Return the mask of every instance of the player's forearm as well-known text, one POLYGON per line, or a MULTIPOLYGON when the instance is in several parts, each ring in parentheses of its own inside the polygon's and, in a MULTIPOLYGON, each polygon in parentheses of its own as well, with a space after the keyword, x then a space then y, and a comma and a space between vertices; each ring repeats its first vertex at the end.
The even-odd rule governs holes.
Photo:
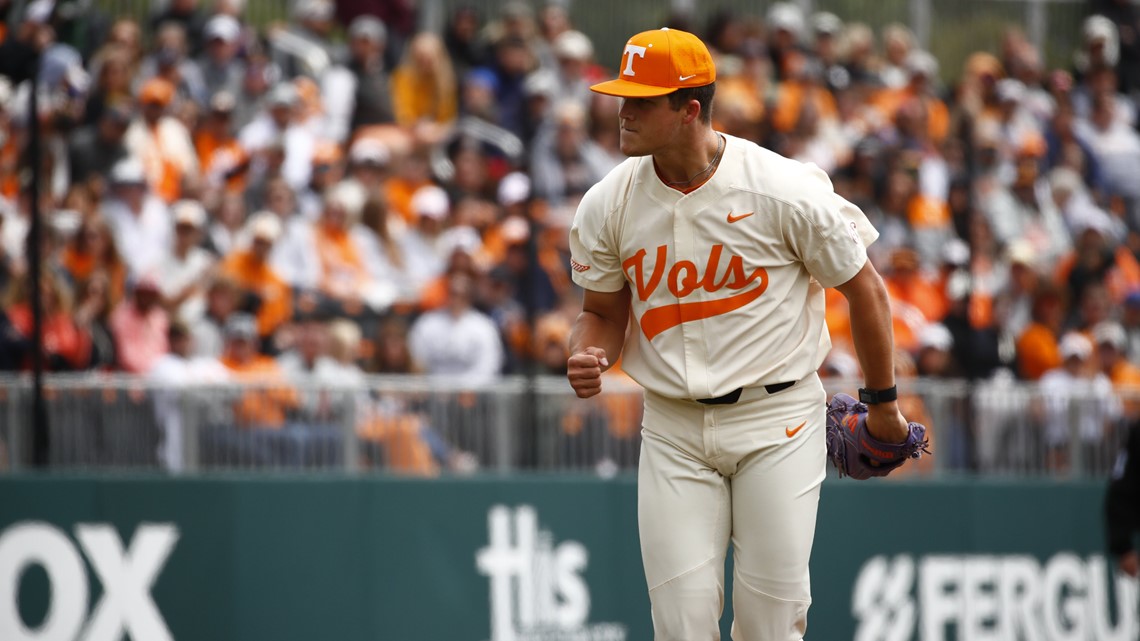
POLYGON ((865 388, 875 390, 887 389, 895 385, 894 368, 894 342, 889 298, 885 286, 878 274, 868 262, 860 273, 839 288, 848 300, 851 313, 851 330, 857 357, 864 375, 865 388))
POLYGON ((571 333, 570 344, 570 354, 582 353, 587 347, 596 347, 605 350, 608 363, 602 370, 606 369, 615 362, 623 349, 627 324, 616 322, 591 311, 582 311, 577 318, 571 333))

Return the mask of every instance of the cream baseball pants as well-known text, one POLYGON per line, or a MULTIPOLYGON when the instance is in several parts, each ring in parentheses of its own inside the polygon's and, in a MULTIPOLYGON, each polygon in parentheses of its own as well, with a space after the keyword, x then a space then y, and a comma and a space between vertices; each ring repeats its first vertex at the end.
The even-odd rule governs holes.
POLYGON ((770 395, 761 387, 746 389, 734 405, 706 405, 690 400, 666 398, 646 391, 638 485, 638 515, 642 556, 651 602, 655 641, 719 641, 719 619, 723 609, 725 556, 731 540, 734 557, 732 641, 800 641, 805 633, 807 612, 811 601, 808 564, 814 536, 820 487, 825 475, 825 391, 814 374, 787 389, 770 395))

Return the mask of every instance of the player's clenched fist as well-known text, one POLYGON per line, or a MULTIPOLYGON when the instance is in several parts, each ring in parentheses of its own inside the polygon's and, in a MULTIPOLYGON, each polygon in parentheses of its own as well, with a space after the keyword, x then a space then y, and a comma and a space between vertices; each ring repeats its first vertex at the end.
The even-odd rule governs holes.
POLYGON ((606 355, 605 350, 595 347, 586 347, 583 351, 572 355, 568 360, 567 378, 579 398, 588 398, 601 392, 601 374, 609 365, 606 355))

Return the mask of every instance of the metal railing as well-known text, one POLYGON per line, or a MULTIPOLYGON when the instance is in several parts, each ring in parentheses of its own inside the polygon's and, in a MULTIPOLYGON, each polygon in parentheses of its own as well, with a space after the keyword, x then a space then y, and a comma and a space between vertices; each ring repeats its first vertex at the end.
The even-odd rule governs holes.
MULTIPOLYGON (((48 462, 52 470, 147 470, 192 473, 220 470, 284 470, 373 471, 426 476, 483 471, 578 471, 608 475, 637 468, 642 410, 640 389, 623 379, 607 381, 606 393, 587 401, 576 399, 563 378, 547 377, 531 381, 518 377, 473 390, 416 377, 368 377, 361 386, 323 386, 296 384, 158 387, 136 378, 90 375, 48 377, 45 393, 49 426, 48 462)), ((1140 405, 1140 397, 1099 396, 1077 389, 1066 397, 1044 392, 1035 385, 1004 380, 971 386, 962 381, 914 380, 900 384, 903 413, 929 424, 934 455, 906 468, 903 475, 971 474, 1033 476, 1103 476, 1111 469, 1129 418, 1140 405)), ((28 469, 31 459, 31 387, 28 378, 0 378, 0 472, 28 469)), ((854 390, 858 381, 827 380, 828 392, 854 390)))

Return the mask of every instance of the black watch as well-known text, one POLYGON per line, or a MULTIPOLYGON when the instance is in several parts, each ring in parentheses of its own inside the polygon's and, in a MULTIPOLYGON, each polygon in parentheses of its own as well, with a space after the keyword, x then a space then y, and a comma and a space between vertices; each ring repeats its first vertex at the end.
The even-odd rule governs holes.
POLYGON ((893 401, 897 400, 897 386, 892 387, 880 390, 872 390, 861 388, 858 391, 859 401, 865 404, 870 405, 893 401))

